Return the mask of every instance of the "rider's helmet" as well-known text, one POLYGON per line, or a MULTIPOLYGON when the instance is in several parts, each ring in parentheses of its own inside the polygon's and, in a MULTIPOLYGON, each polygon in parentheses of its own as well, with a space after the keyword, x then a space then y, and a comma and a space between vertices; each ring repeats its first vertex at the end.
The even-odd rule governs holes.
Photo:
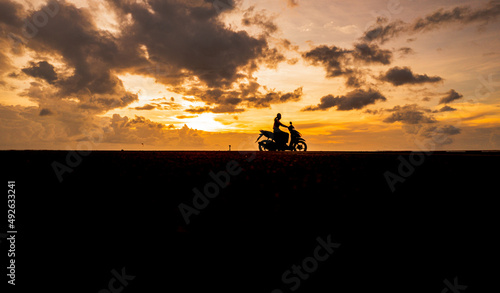
POLYGON ((277 115, 278 120, 279 119, 281 119, 281 114, 279 112, 277 115))

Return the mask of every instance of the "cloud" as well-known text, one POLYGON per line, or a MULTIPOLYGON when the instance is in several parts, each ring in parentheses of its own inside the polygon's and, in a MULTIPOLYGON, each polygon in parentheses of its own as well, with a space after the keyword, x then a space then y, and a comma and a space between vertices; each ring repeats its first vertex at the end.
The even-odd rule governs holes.
POLYGON ((417 124, 415 125, 403 125, 403 130, 415 140, 420 142, 421 146, 425 140, 429 140, 435 146, 451 145, 454 141, 452 136, 457 135, 461 133, 461 129, 456 127, 452 125, 432 124, 417 124))
MULTIPOLYGON (((270 48, 267 38, 278 29, 272 18, 267 16, 264 11, 256 12, 254 7, 246 10, 242 22, 246 25, 255 25, 264 28, 265 34, 258 37, 251 36, 245 31, 236 31, 220 21, 218 13, 208 1, 165 1, 155 0, 147 1, 149 5, 112 0, 113 4, 125 31, 120 43, 135 47, 136 51, 146 51, 149 58, 146 62, 154 62, 162 69, 162 73, 153 75, 156 81, 166 85, 170 91, 187 96, 195 96, 199 100, 206 103, 212 111, 221 112, 227 109, 228 113, 241 111, 233 106, 246 101, 250 94, 241 89, 241 84, 249 83, 259 85, 251 94, 259 97, 258 89, 260 86, 251 75, 261 66, 275 68, 279 63, 287 61, 277 48, 270 48)), ((145 67, 139 65, 132 68, 139 74, 152 75, 145 67)), ((245 105, 251 107, 253 103, 245 105)), ((234 5, 231 9, 236 9, 234 5)))
POLYGON ((352 67, 356 64, 370 65, 375 64, 389 65, 392 61, 393 54, 390 50, 382 49, 377 44, 356 43, 352 50, 340 48, 336 46, 328 46, 324 45, 318 46, 302 54, 303 59, 314 65, 323 67, 326 71, 326 78, 332 78, 342 76, 346 78, 346 87, 360 87, 364 82, 363 71, 359 67, 352 67))
MULTIPOLYGON (((257 68, 257 64, 266 62, 278 53, 270 49, 267 40, 263 37, 257 38, 250 36, 246 31, 234 31, 219 20, 219 14, 211 3, 199 1, 151 0, 146 3, 111 0, 122 25, 127 34, 123 36, 122 42, 134 46, 137 52, 141 43, 146 49, 150 59, 167 69, 168 76, 159 76, 158 81, 167 84, 179 84, 195 75, 203 84, 213 88, 226 88, 239 79, 243 78, 240 71, 246 71, 247 75, 257 68)), ((262 20, 256 15, 255 21, 262 20)))
POLYGON ((219 113, 217 114, 224 113, 240 113, 245 111, 245 109, 237 108, 236 106, 232 105, 220 105, 222 106, 212 107, 199 107, 186 109, 185 111, 192 114, 213 113, 219 113))
POLYGON ((368 64, 374 64, 378 63, 380 64, 387 65, 391 63, 393 54, 390 50, 381 49, 375 44, 359 43, 354 45, 354 50, 353 55, 354 59, 364 62, 368 64))
POLYGON ((109 143, 121 145, 123 144, 136 145, 144 143, 146 145, 164 147, 200 147, 204 145, 204 140, 201 135, 201 132, 190 128, 186 125, 179 129, 173 129, 172 125, 168 126, 150 120, 141 116, 135 116, 134 120, 126 116, 121 116, 115 113, 109 120, 105 133, 103 135, 102 143, 109 143))
POLYGON ((404 56, 408 55, 415 54, 415 52, 412 48, 408 47, 401 47, 403 48, 399 48, 398 51, 400 54, 400 56, 404 56))
POLYGON ((382 44, 398 36, 403 32, 408 31, 407 24, 400 20, 396 20, 392 22, 388 23, 388 20, 385 18, 379 17, 374 25, 367 30, 361 38, 364 41, 369 42, 378 41, 382 44))
POLYGON ((207 90, 200 88, 192 88, 184 93, 187 95, 196 97, 207 104, 207 106, 188 109, 185 112, 192 113, 202 113, 206 112, 219 113, 237 113, 242 112, 245 110, 237 107, 260 108, 269 108, 273 104, 280 104, 300 101, 303 95, 303 90, 301 86, 292 92, 270 91, 266 89, 264 93, 260 91, 260 84, 253 82, 246 84, 240 84, 239 88, 233 90, 211 89, 207 90))
POLYGON ((322 45, 302 54, 302 57, 314 65, 320 65, 324 67, 327 73, 327 77, 335 77, 347 74, 352 72, 352 69, 345 68, 348 60, 349 54, 353 51, 344 49, 334 46, 329 47, 325 45, 322 45))
POLYGON ((156 109, 161 110, 177 110, 181 109, 181 105, 178 104, 174 102, 167 102, 165 97, 160 99, 154 99, 151 101, 161 101, 159 102, 146 104, 142 106, 135 107, 129 109, 133 109, 141 111, 148 111, 156 109))
POLYGON ((243 16, 242 20, 242 24, 246 26, 256 25, 264 29, 264 32, 269 35, 278 31, 278 26, 274 23, 273 18, 266 15, 264 10, 255 13, 255 5, 246 10, 243 16))
MULTIPOLYGON (((58 11, 44 26, 37 28, 36 35, 26 43, 27 48, 35 52, 42 58, 59 57, 63 63, 58 69, 46 61, 33 63, 22 71, 33 77, 41 78, 54 85, 57 94, 54 99, 74 98, 80 100, 82 108, 103 112, 112 109, 122 107, 137 100, 134 95, 126 90, 117 75, 124 72, 152 77, 175 92, 182 94, 186 92, 182 85, 186 83, 202 88, 207 91, 219 89, 228 91, 244 80, 252 79, 252 73, 262 66, 274 67, 287 59, 275 48, 271 48, 265 36, 253 37, 245 31, 237 31, 225 25, 219 18, 219 13, 212 3, 201 1, 152 0, 145 2, 109 0, 109 7, 116 15, 121 32, 112 34, 97 27, 90 11, 66 2, 57 2, 58 11), (160 72, 150 68, 161 68, 160 72)), ((263 13, 249 10, 245 19, 249 24, 263 26, 271 32, 277 31, 277 26, 263 13)), ((23 37, 22 22, 6 19, 1 21, 20 25, 9 29, 16 36, 23 37)), ((29 11, 29 18, 47 9, 56 2, 50 2, 38 10, 29 11)), ((2 54, 0 58, 2 65, 9 60, 2 54)), ((236 7, 229 5, 227 10, 232 10, 236 7)))
POLYGON ((0 138, 1 136, 0 147, 3 149, 41 149, 54 148, 54 142, 64 145, 70 141, 72 134, 68 124, 56 119, 54 115, 41 115, 47 112, 37 107, 9 106, 0 104, 0 138))
POLYGON ((250 106, 257 108, 267 108, 271 106, 271 104, 281 104, 291 102, 295 102, 300 101, 303 95, 303 88, 301 87, 291 92, 286 93, 278 92, 269 92, 266 94, 247 98, 246 100, 250 106))
MULTIPOLYGON (((28 21, 34 21, 33 17, 37 15, 47 15, 45 11, 58 11, 49 17, 45 24, 29 31, 25 30, 23 21, 10 21, 7 29, 11 40, 16 43, 14 47, 21 45, 41 59, 57 59, 61 62, 60 68, 56 68, 47 61, 30 62, 28 67, 20 70, 29 76, 44 80, 51 85, 44 90, 50 91, 53 102, 60 101, 64 104, 66 99, 75 99, 80 101, 80 108, 86 110, 92 110, 96 113, 102 113, 108 110, 125 106, 139 99, 136 95, 125 90, 122 82, 116 75, 117 68, 137 61, 136 52, 128 52, 119 45, 117 39, 107 32, 100 30, 96 25, 92 16, 88 10, 78 8, 74 5, 64 1, 50 1, 36 10, 18 11, 17 15, 25 15, 28 21), (56 73, 60 71, 64 73, 60 75, 56 73)), ((25 95, 34 101, 40 102, 40 95, 30 96, 35 91, 28 91, 25 95)), ((0 43, 3 47, 6 43, 0 43)), ((22 6, 17 8, 23 10, 22 6)))
POLYGON ((427 139, 431 139, 431 143, 436 146, 439 146, 451 144, 454 140, 450 137, 461 133, 461 129, 453 125, 443 124, 434 118, 431 113, 437 113, 426 108, 418 106, 417 104, 410 104, 412 105, 396 106, 391 109, 385 109, 384 111, 392 113, 384 119, 383 122, 390 123, 401 122, 403 131, 415 141, 419 141, 421 145, 418 147, 421 147, 423 141, 427 139))
POLYGON ((384 74, 379 77, 380 80, 388 82, 395 86, 399 86, 407 84, 412 84, 435 83, 440 82, 444 79, 438 76, 434 76, 430 77, 426 74, 420 75, 422 74, 414 74, 409 67, 393 67, 384 74))
POLYGON ((412 23, 406 23, 400 20, 396 20, 391 22, 384 18, 378 18, 376 23, 365 32, 362 39, 368 42, 376 41, 384 43, 404 33, 412 34, 425 32, 438 29, 446 25, 457 24, 482 23, 486 24, 491 21, 496 21, 500 13, 500 1, 494 0, 482 7, 477 9, 473 9, 469 6, 459 6, 449 10, 440 9, 423 17, 415 19, 412 23))
POLYGON ((456 100, 463 98, 463 96, 464 95, 460 94, 453 89, 450 90, 450 91, 446 93, 446 96, 440 99, 439 104, 445 104, 450 103, 456 100))
POLYGON ((146 110, 146 111, 155 109, 158 107, 156 106, 151 104, 147 104, 145 105, 140 107, 136 107, 133 109, 138 110, 146 110))
POLYGON ((43 110, 42 108, 39 114, 39 116, 49 116, 54 114, 50 109, 44 108, 43 110))
POLYGON ((362 74, 358 74, 357 72, 350 73, 347 77, 345 84, 347 87, 354 88, 358 88, 362 86, 365 82, 365 80, 362 74))
POLYGON ((337 110, 342 111, 357 110, 361 109, 367 105, 374 104, 378 101, 386 101, 387 99, 379 92, 375 90, 370 89, 367 91, 361 89, 357 89, 348 93, 344 96, 339 96, 335 97, 332 95, 328 95, 321 98, 320 103, 316 106, 310 106, 301 110, 304 111, 324 111, 329 109, 333 107, 337 107, 337 110))
POLYGON ((54 66, 49 63, 46 61, 41 61, 36 63, 34 62, 30 62, 30 66, 22 69, 22 73, 23 72, 28 75, 36 78, 40 78, 46 81, 50 84, 52 84, 58 79, 57 74, 54 69, 54 66))
POLYGON ((438 110, 432 112, 435 112, 433 113, 444 112, 448 112, 457 111, 457 109, 451 107, 446 105, 447 106, 444 106, 438 110))
POLYGON ((12 67, 10 60, 6 55, 1 52, 0 53, 0 86, 3 85, 5 85, 5 83, 3 80, 3 75, 11 69, 12 67))
POLYGON ((387 123, 391 123, 400 122, 404 124, 410 124, 433 123, 437 123, 436 119, 430 115, 428 115, 425 113, 431 111, 423 108, 415 104, 400 106, 398 105, 391 109, 386 109, 385 111, 393 113, 382 121, 387 123))
POLYGON ((7 0, 3 0, 1 1, 0 2, 0 22, 4 23, 7 25, 14 27, 18 27, 24 24, 23 23, 21 16, 23 8, 21 4, 7 0))

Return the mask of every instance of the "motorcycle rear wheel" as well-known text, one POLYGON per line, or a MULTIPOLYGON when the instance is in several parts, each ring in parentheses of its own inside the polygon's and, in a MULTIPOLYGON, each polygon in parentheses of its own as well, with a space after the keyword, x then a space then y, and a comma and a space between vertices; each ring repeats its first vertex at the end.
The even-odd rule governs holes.
POLYGON ((267 147, 269 141, 264 141, 260 143, 259 144, 259 150, 262 151, 270 151, 267 147))

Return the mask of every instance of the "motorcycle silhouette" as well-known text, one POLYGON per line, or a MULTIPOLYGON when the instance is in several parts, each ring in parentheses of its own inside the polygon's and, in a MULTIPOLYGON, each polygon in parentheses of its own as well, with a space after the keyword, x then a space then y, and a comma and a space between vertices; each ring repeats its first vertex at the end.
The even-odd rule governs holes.
POLYGON ((259 143, 259 151, 283 151, 287 150, 294 151, 307 151, 307 145, 305 141, 302 137, 301 133, 296 130, 291 121, 289 126, 287 127, 289 131, 291 136, 290 143, 287 145, 289 134, 283 131, 283 138, 274 138, 275 134, 270 131, 260 130, 261 134, 256 141, 259 143), (264 135, 267 139, 259 142, 259 141, 264 135), (286 134, 286 139, 284 136, 286 134))

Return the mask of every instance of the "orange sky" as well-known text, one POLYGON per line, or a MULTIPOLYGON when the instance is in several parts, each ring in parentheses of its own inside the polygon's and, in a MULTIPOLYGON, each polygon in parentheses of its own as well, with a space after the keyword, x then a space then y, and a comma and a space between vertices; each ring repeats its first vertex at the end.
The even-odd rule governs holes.
POLYGON ((500 68, 499 1, 420 1, 400 0, 378 1, 296 1, 299 5, 292 5, 286 0, 264 1, 155 1, 22 1, 0 0, 0 136, 0 149, 85 149, 226 150, 231 143, 233 149, 255 149, 259 129, 271 129, 275 113, 282 112, 284 124, 291 120, 307 141, 310 150, 418 150, 422 148, 451 149, 500 149, 500 68))

